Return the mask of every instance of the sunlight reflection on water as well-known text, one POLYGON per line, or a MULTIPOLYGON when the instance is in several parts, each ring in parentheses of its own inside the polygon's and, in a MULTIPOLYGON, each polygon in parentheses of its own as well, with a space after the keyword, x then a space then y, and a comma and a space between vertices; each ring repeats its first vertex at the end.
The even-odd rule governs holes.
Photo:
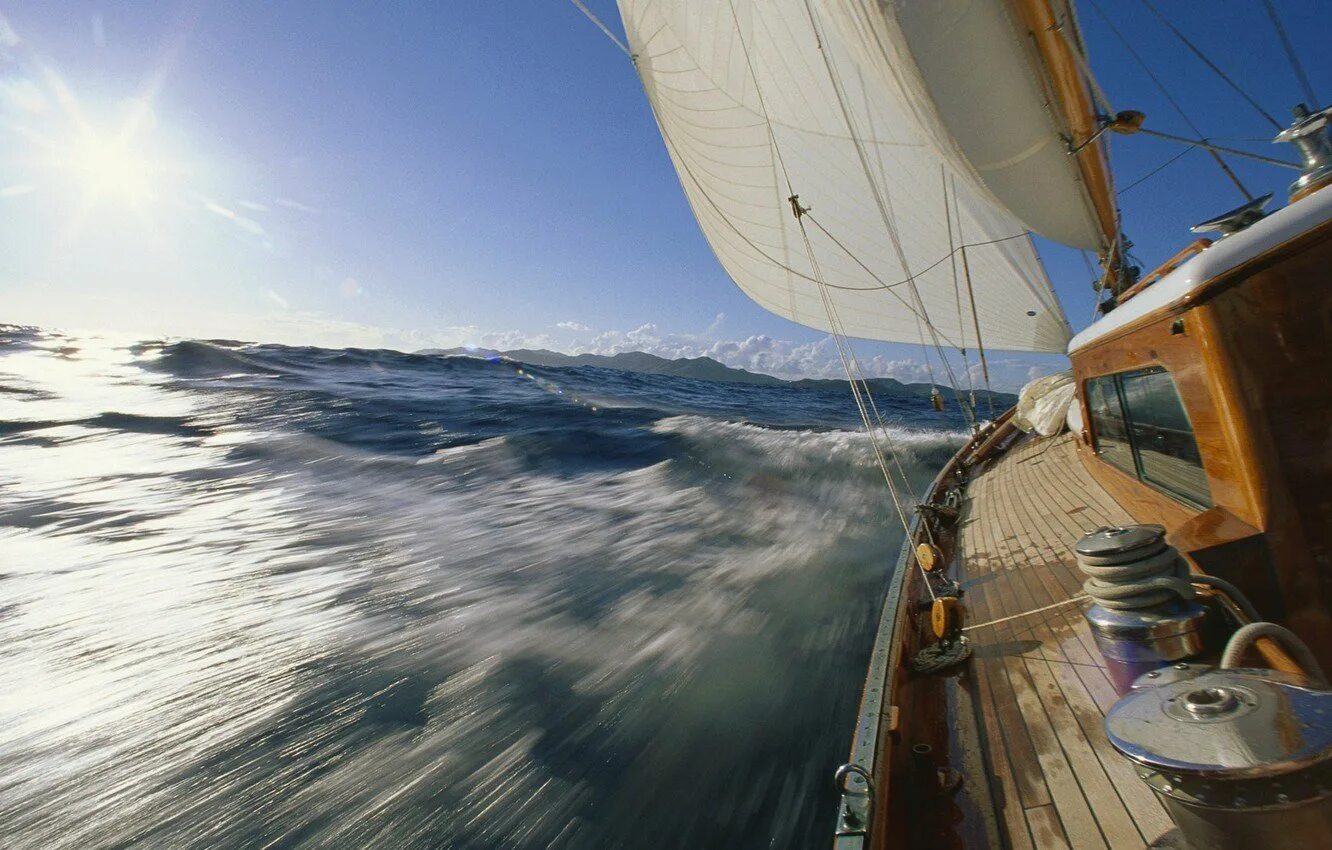
MULTIPOLYGON (((384 358, 365 364, 319 350, 283 349, 232 362, 228 347, 144 345, 11 330, 0 355, 0 844, 22 848, 336 846, 451 847, 759 847, 822 844, 832 817, 829 771, 842 756, 885 571, 896 543, 866 452, 854 434, 833 430, 771 430, 694 414, 665 416, 635 404, 600 412, 575 405, 492 366, 384 358)), ((907 461, 920 482, 950 453, 956 434, 917 434, 907 461)), ((577 388, 576 372, 556 378, 577 388)))

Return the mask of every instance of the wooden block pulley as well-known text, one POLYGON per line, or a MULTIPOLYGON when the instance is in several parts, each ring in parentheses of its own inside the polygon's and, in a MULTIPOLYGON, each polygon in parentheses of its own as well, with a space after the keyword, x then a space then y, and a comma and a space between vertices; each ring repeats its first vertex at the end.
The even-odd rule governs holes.
POLYGON ((957 612, 958 600, 954 597, 941 597, 934 600, 931 607, 931 621, 932 631, 936 638, 942 639, 948 635, 954 630, 957 619, 957 612))
POLYGON ((922 542, 916 548, 916 556, 922 568, 927 572, 931 572, 939 568, 942 564, 943 559, 940 550, 933 544, 926 542, 922 542))

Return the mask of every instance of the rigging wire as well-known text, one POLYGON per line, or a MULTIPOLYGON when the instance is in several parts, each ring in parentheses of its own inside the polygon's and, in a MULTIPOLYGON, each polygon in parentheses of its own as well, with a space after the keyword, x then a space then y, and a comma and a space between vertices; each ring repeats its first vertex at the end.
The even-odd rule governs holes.
POLYGON ((1276 10, 1271 0, 1264 0, 1265 8, 1281 42, 1282 46, 1309 103, 1311 109, 1317 107, 1318 102, 1304 68, 1292 44, 1276 10))
MULTIPOLYGON (((834 329, 832 335, 841 362, 851 388, 852 394, 878 465, 883 475, 908 544, 912 537, 910 523, 903 507, 901 498, 878 437, 878 433, 871 421, 869 405, 873 405, 872 396, 868 406, 861 394, 869 395, 869 387, 863 376, 857 381, 858 364, 853 372, 852 364, 854 356, 846 351, 848 344, 839 330, 840 320, 826 288, 819 284, 818 289, 830 326, 834 329)), ((821 281, 823 276, 803 221, 805 210, 800 207, 796 196, 792 194, 791 203, 814 276, 821 281)), ((932 600, 936 595, 924 565, 912 546, 913 555, 932 600)), ((886 428, 881 430, 889 445, 889 452, 898 463, 899 472, 901 467, 886 428)), ((874 413, 877 419, 879 415, 875 406, 874 413)))
MULTIPOLYGON (((1133 58, 1182 119, 1204 143, 1210 144, 1200 129, 1188 115, 1180 104, 1116 25, 1097 0, 1090 0, 1091 4, 1115 35, 1125 49, 1133 58)), ((1253 196, 1216 150, 1207 148, 1211 156, 1222 170, 1248 200, 1252 200, 1253 196)))
POLYGON ((967 354, 966 341, 966 333, 960 295, 960 286, 956 261, 954 254, 953 207, 956 203, 955 186, 953 204, 949 203, 949 182, 945 167, 941 164, 940 168, 943 193, 943 200, 949 243, 953 284, 958 325, 961 339, 960 351, 969 387, 969 420, 974 434, 977 430, 977 414, 974 382, 967 354))
MULTIPOLYGON (((877 464, 883 475, 907 541, 912 540, 912 532, 894 479, 870 416, 871 408, 888 448, 887 456, 892 456, 905 488, 910 492, 910 485, 885 424, 871 395, 869 386, 852 352, 848 355, 844 329, 828 292, 804 222, 808 209, 800 206, 798 194, 794 192, 767 110, 767 104, 742 33, 732 0, 728 0, 735 31, 751 77, 754 81, 757 99, 764 118, 772 150, 790 194, 788 200, 799 227, 807 258, 829 321, 829 325, 861 419, 871 443, 877 464), (860 374, 859 386, 856 373, 860 374)), ((932 600, 935 594, 924 566, 913 546, 912 551, 932 600)))
MULTIPOLYGON (((974 290, 969 270, 969 263, 962 231, 962 221, 958 215, 958 230, 959 238, 964 245, 961 253, 963 269, 977 344, 978 353, 987 394, 987 407, 991 422, 994 418, 993 395, 980 325, 976 309, 974 290)), ((954 201, 956 205, 956 191, 954 191, 954 201)))
POLYGON ((1265 164, 1297 170, 1302 169, 1300 165, 1284 160, 1217 144, 1209 138, 1196 139, 1163 132, 1145 127, 1138 127, 1131 132, 1181 143, 1189 146, 1203 149, 1213 153, 1226 153, 1260 162, 1265 164))
POLYGON ((594 13, 580 0, 569 0, 579 10, 611 40, 632 61, 636 61, 636 56, 624 42, 594 13))
MULTIPOLYGON (((1144 6, 1163 24, 1192 52, 1210 69, 1257 111, 1270 123, 1279 130, 1284 129, 1281 124, 1236 82, 1209 58, 1171 22, 1163 15, 1151 0, 1141 0, 1144 6)), ((1268 6, 1270 11, 1271 6, 1269 1, 1268 6)))
POLYGON ((1090 278, 1095 281, 1093 302, 1091 320, 1094 321, 1097 317, 1098 312, 1100 311, 1102 294, 1105 288, 1105 277, 1096 274, 1093 266, 1085 251, 1078 251, 1079 255, 1083 258, 1084 265, 1090 278))
POLYGON ((1121 189, 1117 194, 1121 196, 1152 177, 1177 161, 1190 153, 1197 148, 1193 145, 1177 153, 1163 163, 1121 189))
POLYGON ((854 148, 884 225, 900 264, 907 276, 910 290, 919 308, 918 319, 918 332, 921 322, 928 331, 945 369, 955 396, 958 394, 958 382, 941 346, 937 329, 931 321, 913 275, 894 222, 891 200, 881 189, 869 164, 863 142, 857 134, 848 109, 846 95, 839 77, 826 50, 822 46, 824 39, 809 0, 805 0, 805 9, 818 44, 818 48, 854 148))

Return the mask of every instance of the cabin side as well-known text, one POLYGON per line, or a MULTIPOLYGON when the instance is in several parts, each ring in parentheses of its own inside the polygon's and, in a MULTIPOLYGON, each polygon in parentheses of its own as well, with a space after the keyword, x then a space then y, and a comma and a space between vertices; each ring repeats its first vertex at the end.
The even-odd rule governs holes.
POLYGON ((1164 524, 1171 543, 1188 557, 1195 569, 1236 583, 1264 616, 1297 631, 1325 665, 1332 665, 1332 409, 1329 398, 1332 321, 1332 191, 1321 191, 1219 241, 1167 274, 1074 339, 1070 349, 1084 425, 1077 444, 1084 466, 1138 521, 1164 524))

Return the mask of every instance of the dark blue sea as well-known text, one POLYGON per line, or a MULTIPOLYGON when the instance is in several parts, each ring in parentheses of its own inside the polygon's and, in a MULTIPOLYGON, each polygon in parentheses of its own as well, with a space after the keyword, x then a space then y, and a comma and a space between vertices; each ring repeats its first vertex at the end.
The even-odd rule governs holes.
MULTIPOLYGON (((0 846, 7 848, 827 848, 836 810, 831 773, 845 758, 879 606, 902 534, 846 391, 720 384, 591 368, 542 368, 480 359, 187 340, 140 341, 0 326, 0 846)), ((899 457, 919 491, 962 442, 963 422, 916 401, 884 405, 899 457)))

